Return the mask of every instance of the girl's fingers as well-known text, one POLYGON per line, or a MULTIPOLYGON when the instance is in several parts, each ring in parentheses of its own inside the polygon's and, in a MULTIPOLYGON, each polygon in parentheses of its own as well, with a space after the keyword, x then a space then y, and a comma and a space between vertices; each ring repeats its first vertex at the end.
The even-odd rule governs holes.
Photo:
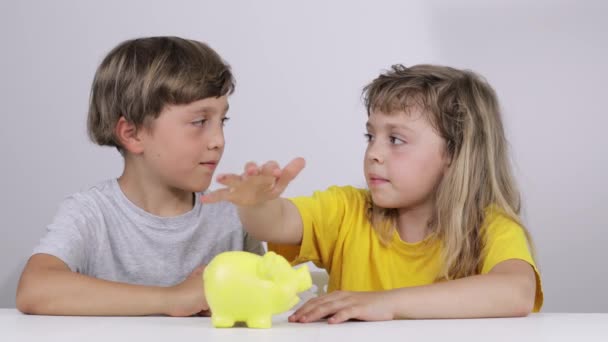
POLYGON ((344 322, 350 319, 357 319, 359 315, 358 311, 359 311, 356 307, 352 306, 348 306, 337 312, 332 316, 328 319, 328 323, 332 324, 336 324, 344 322))
POLYGON ((262 175, 275 177, 280 174, 280 168, 277 162, 275 161, 269 161, 263 165, 261 169, 261 173, 262 175))
POLYGON ((200 199, 202 203, 214 203, 222 201, 229 201, 231 198, 231 192, 228 188, 224 188, 202 195, 200 199))
POLYGON ((231 187, 238 185, 242 180, 242 176, 234 174, 222 174, 217 177, 216 180, 219 183, 226 186, 231 187))
POLYGON ((336 291, 331 293, 312 299, 308 301, 301 307, 297 310, 289 317, 289 321, 294 322, 300 321, 301 322, 305 322, 310 321, 309 317, 319 317, 314 320, 322 318, 330 314, 335 313, 333 312, 328 313, 324 311, 332 307, 330 303, 336 304, 343 301, 342 299, 345 297, 346 293, 341 291, 336 291), (314 314, 314 310, 318 310, 322 311, 323 315, 314 314), (325 307, 325 309, 321 308, 325 307))
POLYGON ((335 298, 334 300, 328 301, 309 307, 307 311, 302 313, 298 321, 305 323, 318 321, 326 317, 331 316, 343 309, 347 306, 346 302, 339 298, 335 298))
POLYGON ((296 158, 286 165, 282 171, 280 177, 277 182, 277 188, 284 189, 302 170, 305 166, 305 160, 302 158, 296 158))
POLYGON ((260 171, 259 168, 255 162, 247 162, 244 169, 246 175, 253 176, 258 175, 260 171))

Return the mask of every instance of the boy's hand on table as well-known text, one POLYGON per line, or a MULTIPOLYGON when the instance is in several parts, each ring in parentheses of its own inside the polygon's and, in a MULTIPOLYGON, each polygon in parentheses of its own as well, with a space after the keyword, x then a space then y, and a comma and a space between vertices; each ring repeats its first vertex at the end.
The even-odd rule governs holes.
POLYGON ((165 313, 170 316, 180 317, 196 315, 203 316, 210 316, 209 307, 204 294, 203 280, 202 276, 205 266, 201 266, 196 269, 181 283, 171 287, 167 288, 168 293, 166 305, 167 308, 165 313))

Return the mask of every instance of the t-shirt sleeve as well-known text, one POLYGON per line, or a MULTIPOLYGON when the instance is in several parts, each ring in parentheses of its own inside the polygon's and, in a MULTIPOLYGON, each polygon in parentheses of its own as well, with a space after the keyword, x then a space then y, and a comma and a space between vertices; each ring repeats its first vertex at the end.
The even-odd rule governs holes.
POLYGON ((302 241, 298 248, 297 252, 289 246, 278 246, 269 245, 269 249, 274 249, 278 253, 287 257, 291 257, 292 263, 297 264, 311 261, 318 267, 323 268, 329 271, 331 268, 331 262, 340 231, 344 218, 346 207, 347 196, 345 188, 333 186, 326 190, 314 192, 312 196, 300 197, 293 198, 289 200, 296 206, 301 217, 303 228, 303 232, 302 241))
POLYGON ((91 216, 85 214, 85 205, 77 200, 73 197, 69 197, 60 204, 58 211, 53 220, 47 227, 47 231, 45 235, 34 249, 32 255, 37 254, 47 254, 55 256, 65 262, 70 269, 75 272, 84 273, 87 261, 86 247, 87 243, 87 232, 89 227, 93 224, 91 216))
POLYGON ((260 255, 262 255, 266 252, 261 242, 256 239, 249 234, 248 232, 244 231, 244 241, 243 245, 244 247, 244 251, 245 251, 253 253, 260 255))
POLYGON ((483 253, 484 257, 481 273, 486 274, 490 272, 496 265, 504 261, 514 259, 522 260, 530 264, 533 268, 535 272, 537 285, 535 303, 533 312, 537 312, 541 309, 543 302, 543 294, 541 277, 531 252, 530 244, 524 230, 519 224, 500 214, 492 214, 485 231, 485 236, 486 242, 483 253))

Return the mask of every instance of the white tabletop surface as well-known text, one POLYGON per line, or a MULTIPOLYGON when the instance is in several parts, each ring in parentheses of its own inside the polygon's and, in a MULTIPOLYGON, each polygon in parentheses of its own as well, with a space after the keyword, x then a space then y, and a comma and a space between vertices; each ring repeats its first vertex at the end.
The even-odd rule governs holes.
POLYGON ((587 341, 608 342, 608 314, 570 314, 562 313, 535 314, 524 318, 456 320, 400 320, 384 322, 348 322, 331 326, 325 322, 301 324, 287 322, 287 314, 278 315, 273 318, 273 328, 261 330, 242 327, 223 329, 213 328, 209 318, 195 317, 183 318, 161 317, 87 317, 41 316, 25 315, 14 309, 0 309, 0 342, 33 341, 76 341, 89 342, 144 341, 148 342, 159 341, 179 342, 184 341, 323 341, 340 342, 361 341, 385 342, 400 341, 422 342, 437 341, 445 342, 462 341, 570 341, 587 341))

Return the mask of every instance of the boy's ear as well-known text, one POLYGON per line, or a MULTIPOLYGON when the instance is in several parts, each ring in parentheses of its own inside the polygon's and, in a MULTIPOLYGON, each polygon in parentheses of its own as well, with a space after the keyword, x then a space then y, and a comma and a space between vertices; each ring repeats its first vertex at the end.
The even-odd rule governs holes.
POLYGON ((135 124, 126 120, 122 115, 116 125, 115 129, 115 133, 123 149, 133 154, 141 154, 143 151, 143 143, 138 133, 139 133, 137 128, 135 124))

